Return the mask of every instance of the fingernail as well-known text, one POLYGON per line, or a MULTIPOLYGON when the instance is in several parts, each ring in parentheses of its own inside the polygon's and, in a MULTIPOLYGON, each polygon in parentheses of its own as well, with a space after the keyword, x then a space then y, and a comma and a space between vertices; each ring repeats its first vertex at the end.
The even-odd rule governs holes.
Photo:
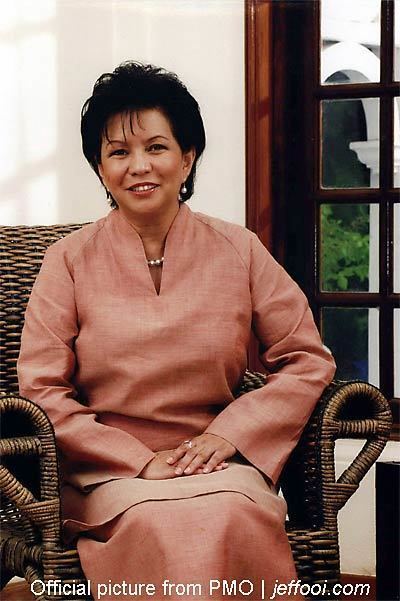
POLYGON ((169 464, 172 464, 174 461, 175 460, 171 457, 170 457, 165 461, 169 464))
POLYGON ((188 474, 186 473, 190 473, 191 469, 191 468, 188 467, 188 469, 187 467, 184 471, 184 473, 188 474))
POLYGON ((204 474, 205 473, 209 472, 209 468, 207 467, 206 466, 203 470, 204 474))
POLYGON ((179 475, 182 474, 182 469, 178 467, 178 468, 175 469, 175 474, 179 475))

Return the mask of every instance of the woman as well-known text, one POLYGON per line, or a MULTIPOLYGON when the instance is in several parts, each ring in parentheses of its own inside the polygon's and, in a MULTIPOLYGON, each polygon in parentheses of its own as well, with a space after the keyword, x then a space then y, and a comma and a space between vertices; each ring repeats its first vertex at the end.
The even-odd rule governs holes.
MULTIPOLYGON (((255 589, 247 598, 260 599, 260 579, 264 579, 270 594, 277 579, 281 584, 297 577, 284 529, 285 504, 273 487, 320 394, 334 374, 334 361, 321 342, 304 295, 250 230, 191 210, 183 202, 192 196, 196 167, 205 145, 205 134, 197 102, 175 75, 149 65, 128 62, 100 77, 82 111, 83 152, 106 190, 112 209, 107 216, 57 242, 48 249, 28 305, 18 367, 21 394, 43 406, 52 421, 62 456, 64 513, 67 536, 77 536, 82 566, 95 592, 97 585, 110 583, 153 584, 154 591, 141 589, 138 599, 224 599, 223 582, 249 580, 255 589), (251 328, 260 341, 261 359, 270 373, 265 387, 234 399, 233 393, 244 374, 251 328)), ((111 587, 102 599, 121 598, 111 587)))

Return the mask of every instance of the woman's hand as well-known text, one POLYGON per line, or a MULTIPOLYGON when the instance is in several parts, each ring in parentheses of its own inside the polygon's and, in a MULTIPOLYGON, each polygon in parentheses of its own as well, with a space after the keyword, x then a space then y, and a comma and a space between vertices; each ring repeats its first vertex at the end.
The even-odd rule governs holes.
POLYGON ((175 471, 172 466, 168 465, 166 459, 171 455, 171 451, 167 450, 158 452, 154 458, 145 466, 138 476, 140 478, 151 480, 170 479, 176 477, 175 471))
MULTIPOLYGON (((175 451, 171 449, 171 450, 160 451, 156 455, 143 469, 137 477, 150 480, 169 479, 174 478, 181 474, 176 473, 175 466, 169 465, 168 460, 175 451)), ((205 465, 205 464, 199 466, 199 468, 184 475, 203 474, 205 465)), ((228 465, 226 462, 222 461, 215 466, 214 471, 219 471, 226 468, 228 465)))
POLYGON ((236 453, 236 448, 230 443, 224 439, 214 434, 205 433, 196 437, 189 441, 185 441, 176 449, 170 454, 166 461, 169 466, 173 467, 175 475, 190 475, 196 473, 209 473, 216 470, 217 466, 236 453))

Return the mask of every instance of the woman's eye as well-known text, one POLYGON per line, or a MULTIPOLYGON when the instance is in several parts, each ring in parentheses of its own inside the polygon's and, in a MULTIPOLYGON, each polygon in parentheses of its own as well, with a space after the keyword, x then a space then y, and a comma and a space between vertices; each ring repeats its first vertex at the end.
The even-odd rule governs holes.
POLYGON ((157 151, 155 152, 161 151, 166 149, 166 147, 164 145, 155 143, 150 146, 149 146, 148 150, 151 151, 157 151))
POLYGON ((127 151, 124 149, 114 149, 110 154, 110 156, 121 156, 125 155, 127 151))

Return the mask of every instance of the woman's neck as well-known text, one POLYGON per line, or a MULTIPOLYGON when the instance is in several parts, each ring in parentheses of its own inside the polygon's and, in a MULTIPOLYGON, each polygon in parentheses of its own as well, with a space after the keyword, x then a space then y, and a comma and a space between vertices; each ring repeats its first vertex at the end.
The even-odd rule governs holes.
POLYGON ((126 217, 131 225, 139 235, 141 237, 147 258, 150 259, 160 258, 164 253, 165 241, 169 230, 179 210, 179 203, 175 207, 166 214, 158 216, 152 215, 149 220, 149 216, 144 216, 139 219, 135 217, 134 219, 126 217))

